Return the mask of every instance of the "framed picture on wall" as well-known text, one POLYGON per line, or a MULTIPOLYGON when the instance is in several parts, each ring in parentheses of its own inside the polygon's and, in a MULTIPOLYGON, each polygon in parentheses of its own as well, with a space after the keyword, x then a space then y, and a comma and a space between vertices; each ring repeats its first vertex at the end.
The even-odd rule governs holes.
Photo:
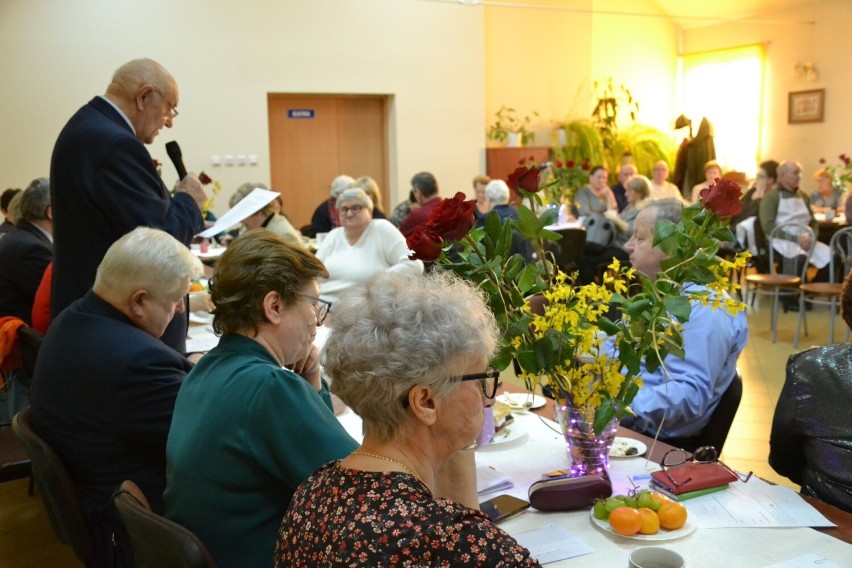
POLYGON ((790 92, 788 96, 788 123, 794 124, 801 123, 806 123, 823 122, 824 118, 824 107, 825 89, 819 89, 817 90, 790 92))

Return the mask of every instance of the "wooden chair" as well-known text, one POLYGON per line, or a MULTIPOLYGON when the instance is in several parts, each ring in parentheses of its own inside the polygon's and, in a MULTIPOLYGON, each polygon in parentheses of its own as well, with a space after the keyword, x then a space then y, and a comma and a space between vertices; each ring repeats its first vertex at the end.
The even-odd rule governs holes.
POLYGON ((18 339, 23 361, 23 367, 17 370, 15 375, 16 379, 25 389, 28 392, 30 388, 34 372, 36 360, 43 338, 43 334, 34 328, 27 326, 23 326, 18 329, 18 339))
POLYGON ((82 509, 75 487, 64 465, 53 449, 33 430, 31 422, 31 410, 28 406, 13 418, 13 430, 31 459, 33 476, 55 534, 61 542, 71 547, 82 563, 88 566, 94 557, 95 551, 94 539, 82 509))
POLYGON ((215 564, 206 547, 197 536, 184 527, 153 512, 146 498, 139 487, 133 482, 128 480, 122 483, 119 490, 114 493, 112 499, 131 542, 137 568, 215 568, 215 564))
POLYGON ((799 286, 804 280, 802 275, 806 273, 808 262, 817 241, 814 231, 807 225, 796 223, 784 223, 775 227, 771 233, 768 244, 769 254, 769 273, 748 274, 745 281, 749 284, 748 288, 752 296, 752 305, 755 295, 772 295, 771 321, 772 343, 777 339, 777 313, 779 300, 782 296, 787 297, 798 296, 800 293, 799 286), (802 248, 799 243, 806 240, 810 243, 807 248, 802 248), (780 249, 788 254, 781 254, 780 249))
MULTIPOLYGON (((794 340, 794 348, 798 348, 800 327, 804 324, 805 337, 808 335, 806 313, 806 304, 829 306, 829 332, 828 345, 832 344, 834 340, 835 319, 838 309, 838 304, 842 289, 842 282, 852 269, 852 227, 846 227, 839 230, 832 235, 829 245, 831 252, 831 256, 828 282, 820 282, 804 283, 800 284, 799 313, 794 340)), ((845 340, 849 340, 850 331, 847 326, 845 340)))

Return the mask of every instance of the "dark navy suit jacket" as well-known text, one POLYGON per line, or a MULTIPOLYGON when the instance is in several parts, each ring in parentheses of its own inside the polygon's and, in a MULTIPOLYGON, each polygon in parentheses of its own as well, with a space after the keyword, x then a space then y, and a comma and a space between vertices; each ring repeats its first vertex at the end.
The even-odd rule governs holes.
POLYGON ((31 315, 34 298, 42 277, 47 266, 53 258, 53 246, 47 236, 34 225, 27 221, 20 221, 18 225, 6 234, 0 241, 0 316, 16 316, 31 326, 31 315))
MULTIPOLYGON (((157 173, 150 154, 121 115, 103 98, 95 97, 72 117, 60 133, 53 151, 50 174, 55 248, 51 303, 51 313, 54 318, 73 301, 82 297, 93 284, 97 267, 111 244, 128 232, 141 225, 164 230, 188 246, 193 236, 203 225, 201 213, 193 199, 187 193, 179 193, 172 197, 157 173)), ((175 317, 163 338, 165 342, 183 353, 185 347, 186 316, 175 317)))
POLYGON ((165 449, 175 401, 183 379, 192 366, 185 358, 149 334, 134 326, 129 319, 90 290, 83 298, 73 303, 53 321, 43 341, 37 362, 30 394, 33 428, 57 453, 68 469, 82 502, 84 511, 101 542, 111 536, 113 519, 110 496, 124 480, 132 480, 141 488, 155 511, 162 513, 166 463, 165 449))

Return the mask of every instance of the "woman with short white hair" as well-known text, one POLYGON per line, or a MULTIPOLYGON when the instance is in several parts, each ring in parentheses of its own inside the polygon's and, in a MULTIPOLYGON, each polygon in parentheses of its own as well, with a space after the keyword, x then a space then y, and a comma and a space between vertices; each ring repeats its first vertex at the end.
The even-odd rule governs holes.
POLYGON ((427 276, 384 274, 371 279, 364 291, 342 301, 321 357, 323 367, 332 379, 332 390, 363 419, 364 438, 360 447, 345 458, 325 464, 297 489, 281 524, 275 555, 275 566, 539 566, 526 549, 478 510, 473 442, 482 427, 485 407, 492 404, 500 372, 487 366, 497 347, 498 329, 480 289, 450 274, 436 271, 427 276))
POLYGON ((349 188, 339 194, 336 203, 341 226, 332 230, 319 246, 316 255, 325 265, 329 273, 329 278, 320 281, 321 297, 334 302, 351 291, 362 289, 370 277, 379 272, 421 273, 425 269, 422 261, 408 259, 409 250, 404 237, 394 225, 387 220, 373 218, 373 202, 361 188, 349 188))

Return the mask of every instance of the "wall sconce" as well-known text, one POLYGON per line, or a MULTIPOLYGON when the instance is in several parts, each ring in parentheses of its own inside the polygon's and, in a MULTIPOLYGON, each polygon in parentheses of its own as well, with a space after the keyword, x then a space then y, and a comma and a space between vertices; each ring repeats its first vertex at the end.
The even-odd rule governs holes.
POLYGON ((809 81, 817 81, 819 78, 818 70, 812 62, 808 61, 803 63, 798 61, 795 67, 795 71, 797 78, 809 81))

